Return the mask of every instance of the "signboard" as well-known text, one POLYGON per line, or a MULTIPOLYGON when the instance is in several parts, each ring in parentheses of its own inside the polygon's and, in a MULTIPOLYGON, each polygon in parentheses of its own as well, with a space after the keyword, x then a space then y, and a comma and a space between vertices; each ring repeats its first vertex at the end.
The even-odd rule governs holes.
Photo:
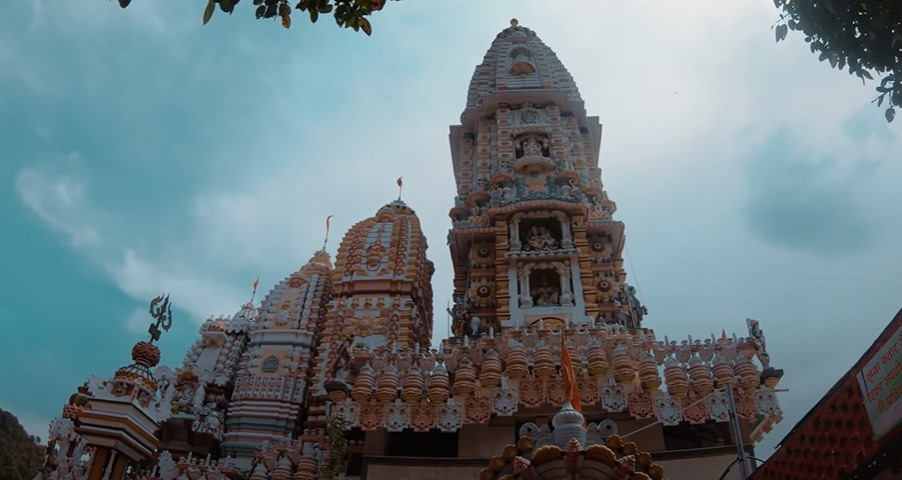
POLYGON ((858 374, 858 380, 864 397, 864 401, 874 433, 878 439, 887 433, 902 421, 902 325, 899 325, 888 338, 884 346, 873 355, 862 367, 858 374))

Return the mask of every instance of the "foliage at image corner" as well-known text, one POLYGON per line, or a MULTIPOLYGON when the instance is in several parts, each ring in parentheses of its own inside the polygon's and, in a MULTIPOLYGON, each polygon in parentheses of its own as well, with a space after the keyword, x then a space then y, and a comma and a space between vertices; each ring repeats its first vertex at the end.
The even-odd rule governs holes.
POLYGON ((349 429, 351 425, 344 417, 336 415, 330 415, 327 420, 327 425, 326 432, 331 448, 328 455, 325 480, 336 480, 344 470, 344 462, 346 457, 348 442, 345 436, 345 431, 349 429))
POLYGON ((31 480, 40 469, 45 449, 40 444, 40 439, 28 435, 19 422, 16 416, 7 411, 0 409, 0 480, 31 480))
MULTIPOLYGON (((364 32, 368 36, 372 34, 372 25, 367 17, 374 12, 382 10, 387 0, 299 0, 292 9, 291 0, 252 0, 253 5, 257 7, 254 12, 257 19, 281 19, 281 25, 287 29, 291 27, 292 21, 291 17, 293 9, 308 13, 311 23, 316 23, 320 15, 332 14, 338 26, 364 32)), ((205 26, 210 21, 218 6, 221 11, 231 15, 241 0, 208 0, 203 12, 202 22, 205 26)), ((119 0, 120 7, 125 8, 131 4, 133 0, 119 0)))
POLYGON ((818 54, 820 61, 829 61, 831 67, 841 70, 846 69, 850 75, 855 75, 864 82, 879 77, 879 84, 876 88, 878 95, 873 101, 879 107, 886 103, 885 118, 887 122, 892 122, 895 116, 895 109, 902 106, 902 0, 774 0, 775 6, 783 12, 774 27, 777 42, 784 40, 790 30, 803 33, 812 53, 818 54))

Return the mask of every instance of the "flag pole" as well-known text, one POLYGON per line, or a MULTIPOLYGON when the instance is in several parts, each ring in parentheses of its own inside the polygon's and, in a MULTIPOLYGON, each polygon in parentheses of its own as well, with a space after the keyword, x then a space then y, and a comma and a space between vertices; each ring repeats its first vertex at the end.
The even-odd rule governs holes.
POLYGON ((254 282, 253 284, 252 295, 251 299, 249 303, 253 304, 258 286, 259 282, 259 277, 257 277, 254 282))
POLYGON ((330 222, 334 215, 330 215, 326 217, 325 224, 325 232, 324 241, 322 249, 324 252, 326 249, 329 235, 330 227, 330 222))

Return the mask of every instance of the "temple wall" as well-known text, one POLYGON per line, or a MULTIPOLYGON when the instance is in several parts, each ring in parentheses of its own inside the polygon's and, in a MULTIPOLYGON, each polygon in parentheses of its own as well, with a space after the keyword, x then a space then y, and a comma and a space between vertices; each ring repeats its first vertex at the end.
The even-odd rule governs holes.
POLYGON ((515 428, 508 426, 465 425, 461 429, 459 435, 459 445, 458 449, 460 458, 489 458, 504 450, 507 445, 516 443, 515 434, 515 428))

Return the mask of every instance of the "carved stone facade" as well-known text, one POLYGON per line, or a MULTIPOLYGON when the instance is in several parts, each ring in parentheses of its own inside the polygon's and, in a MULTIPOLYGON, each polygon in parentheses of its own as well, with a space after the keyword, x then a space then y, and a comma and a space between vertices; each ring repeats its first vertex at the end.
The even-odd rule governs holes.
POLYGON ((153 368, 160 358, 155 346, 142 341, 135 348, 135 363, 119 370, 110 380, 92 379, 72 399, 54 426, 44 477, 102 480, 130 478, 296 480, 333 478, 338 471, 357 478, 363 456, 388 458, 408 450, 451 446, 432 458, 481 458, 509 446, 483 473, 483 478, 542 478, 539 470, 560 467, 570 475, 594 461, 601 470, 661 478, 662 470, 630 443, 610 439, 656 426, 643 437, 653 453, 668 450, 664 428, 717 428, 730 420, 726 389, 732 389, 738 416, 751 428, 765 429, 782 416, 774 389, 782 371, 772 368, 758 321, 748 321, 749 337, 725 336, 678 341, 660 340, 643 324, 646 311, 635 288, 626 283, 623 223, 613 219, 616 207, 603 190, 599 165, 601 126, 597 117, 588 117, 574 82, 555 54, 530 30, 515 24, 499 33, 472 79, 461 124, 450 128, 456 190, 448 242, 454 267, 451 336, 433 351, 433 264, 426 256, 427 243, 416 213, 399 198, 353 226, 343 237, 333 265, 326 250, 318 251, 302 268, 274 286, 258 306, 249 301, 235 316, 208 319, 179 369, 153 368), (576 393, 565 388, 561 354, 565 343, 576 375, 576 393), (567 395, 578 395, 588 428, 568 412, 567 395), (344 423, 347 444, 333 426, 337 418, 344 423))

